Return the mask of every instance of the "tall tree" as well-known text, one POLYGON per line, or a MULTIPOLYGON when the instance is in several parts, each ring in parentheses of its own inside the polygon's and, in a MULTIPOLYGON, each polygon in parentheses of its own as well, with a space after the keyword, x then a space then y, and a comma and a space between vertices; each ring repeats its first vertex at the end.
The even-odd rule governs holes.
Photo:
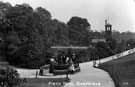
POLYGON ((4 30, 6 29, 5 35, 6 39, 5 38, 6 43, 7 53, 9 62, 12 64, 16 64, 24 67, 31 68, 38 68, 42 65, 44 61, 42 61, 44 53, 44 44, 42 38, 37 29, 37 27, 35 27, 36 22, 34 16, 34 12, 32 8, 32 7, 27 4, 23 4, 21 5, 17 5, 13 7, 11 7, 7 13, 5 15, 5 19, 9 21, 5 22, 10 26, 7 26, 3 28, 4 30))
MULTIPOLYGON (((69 27, 69 37, 71 44, 76 45, 86 45, 86 42, 85 44, 84 39, 88 38, 87 37, 86 35, 88 35, 87 31, 88 32, 89 32, 90 26, 90 25, 87 20, 87 19, 79 17, 72 17, 67 24, 69 27)), ((87 44, 88 46, 88 43, 87 44)))
POLYGON ((55 45, 69 45, 68 32, 68 28, 65 23, 59 21, 55 19, 56 20, 52 20, 55 22, 55 29, 56 27, 55 32, 56 40, 55 41, 55 45))

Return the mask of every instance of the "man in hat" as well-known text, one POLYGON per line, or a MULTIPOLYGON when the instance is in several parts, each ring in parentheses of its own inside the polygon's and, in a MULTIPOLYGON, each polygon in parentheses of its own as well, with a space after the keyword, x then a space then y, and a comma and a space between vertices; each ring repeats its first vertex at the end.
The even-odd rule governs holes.
POLYGON ((75 64, 76 62, 76 55, 74 54, 73 53, 72 60, 75 64))

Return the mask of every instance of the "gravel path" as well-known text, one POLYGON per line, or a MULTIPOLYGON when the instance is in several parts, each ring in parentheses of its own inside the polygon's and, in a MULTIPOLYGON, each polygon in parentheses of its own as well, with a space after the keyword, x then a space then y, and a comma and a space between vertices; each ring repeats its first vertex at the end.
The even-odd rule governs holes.
POLYGON ((81 70, 82 71, 73 75, 69 75, 69 77, 71 80, 69 83, 64 86, 65 87, 115 87, 115 86, 112 80, 108 74, 108 73, 102 70, 92 67, 93 63, 91 62, 86 62, 88 63, 84 63, 80 64, 81 70))
MULTIPOLYGON (((81 70, 81 72, 77 73, 74 75, 69 75, 69 77, 71 80, 69 83, 64 86, 65 87, 115 87, 115 85, 112 79, 107 72, 100 69, 96 68, 93 67, 93 63, 91 62, 88 62, 80 64, 81 70)), ((115 59, 119 58, 123 56, 126 56, 127 55, 135 52, 135 49, 131 49, 131 50, 126 51, 116 55, 109 57, 96 61, 98 63, 102 63, 115 59)))
MULTIPOLYGON (((72 80, 68 83, 67 84, 66 82, 64 87, 115 87, 113 82, 109 75, 108 74, 108 73, 100 69, 96 68, 93 67, 93 63, 91 62, 85 62, 87 63, 82 63, 80 64, 81 72, 75 74, 69 75, 69 78, 72 80)), ((33 70, 32 68, 32 70, 26 69, 17 69, 17 70, 21 75, 21 77, 34 78, 36 77, 36 71, 40 71, 37 69, 33 70)), ((64 78, 67 76, 65 75, 59 75, 53 76, 52 74, 48 74, 45 76, 39 76, 38 74, 38 78, 64 78)))

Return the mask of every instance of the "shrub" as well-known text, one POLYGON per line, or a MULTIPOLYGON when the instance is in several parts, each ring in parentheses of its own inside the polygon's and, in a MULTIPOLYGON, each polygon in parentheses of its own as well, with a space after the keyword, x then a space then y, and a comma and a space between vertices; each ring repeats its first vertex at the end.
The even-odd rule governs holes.
POLYGON ((21 80, 18 73, 17 72, 17 71, 7 66, 8 67, 1 67, 0 70, 0 86, 8 87, 12 87, 21 83, 21 80))

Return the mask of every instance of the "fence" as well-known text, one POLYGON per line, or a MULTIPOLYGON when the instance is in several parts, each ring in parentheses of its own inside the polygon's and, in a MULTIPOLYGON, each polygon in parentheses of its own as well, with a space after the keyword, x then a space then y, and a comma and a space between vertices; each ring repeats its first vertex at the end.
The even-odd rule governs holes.
POLYGON ((135 52, 135 48, 128 50, 124 52, 122 52, 118 54, 105 58, 101 59, 100 62, 101 63, 102 63, 115 59, 117 59, 124 56, 131 54, 135 52))

